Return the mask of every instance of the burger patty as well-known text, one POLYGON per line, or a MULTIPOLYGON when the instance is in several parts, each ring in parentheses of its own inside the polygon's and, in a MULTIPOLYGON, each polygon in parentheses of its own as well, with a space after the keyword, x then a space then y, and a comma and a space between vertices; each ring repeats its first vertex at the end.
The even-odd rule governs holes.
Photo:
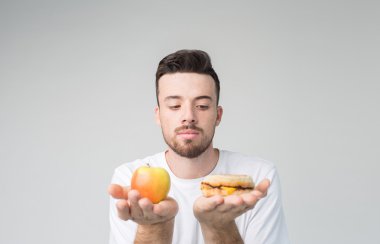
POLYGON ((225 187, 234 188, 240 190, 253 190, 253 187, 249 187, 235 186, 222 186, 224 185, 214 186, 207 183, 202 182, 201 184, 206 186, 207 187, 216 189, 217 188, 225 187))

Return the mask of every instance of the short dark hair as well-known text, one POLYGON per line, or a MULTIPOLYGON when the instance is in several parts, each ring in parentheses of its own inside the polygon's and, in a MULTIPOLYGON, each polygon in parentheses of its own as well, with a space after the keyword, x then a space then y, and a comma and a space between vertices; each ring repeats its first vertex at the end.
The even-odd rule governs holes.
POLYGON ((158 82, 161 77, 166 74, 170 74, 180 72, 184 73, 186 72, 210 75, 213 79, 215 83, 216 90, 217 104, 219 103, 220 83, 217 75, 212 66, 210 57, 207 53, 201 50, 180 50, 168 55, 162 59, 159 63, 156 73, 156 92, 157 104, 159 105, 158 97, 159 91, 159 86, 158 82))

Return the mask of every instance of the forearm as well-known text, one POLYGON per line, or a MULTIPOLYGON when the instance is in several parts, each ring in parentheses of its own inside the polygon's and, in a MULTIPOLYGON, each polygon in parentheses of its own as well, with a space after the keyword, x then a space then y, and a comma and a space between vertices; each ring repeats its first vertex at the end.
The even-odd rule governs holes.
POLYGON ((242 244, 244 243, 241 237, 235 222, 233 221, 227 225, 221 228, 222 227, 214 227, 201 224, 201 228, 205 243, 210 244, 216 244, 231 243, 242 244))
POLYGON ((135 240, 134 244, 154 243, 161 244, 165 244, 172 243, 173 232, 174 226, 174 218, 171 218, 173 219, 164 222, 151 225, 139 225, 137 229, 135 240))

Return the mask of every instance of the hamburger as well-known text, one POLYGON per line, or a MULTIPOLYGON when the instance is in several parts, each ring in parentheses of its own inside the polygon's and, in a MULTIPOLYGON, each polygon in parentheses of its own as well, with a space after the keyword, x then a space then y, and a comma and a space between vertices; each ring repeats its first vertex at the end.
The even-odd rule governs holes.
POLYGON ((237 195, 248 192, 252 191, 254 188, 254 183, 251 177, 247 175, 240 175, 227 174, 223 175, 209 175, 205 177, 201 183, 201 189, 203 196, 207 197, 215 195, 219 195, 226 196, 233 194, 237 194, 237 195))

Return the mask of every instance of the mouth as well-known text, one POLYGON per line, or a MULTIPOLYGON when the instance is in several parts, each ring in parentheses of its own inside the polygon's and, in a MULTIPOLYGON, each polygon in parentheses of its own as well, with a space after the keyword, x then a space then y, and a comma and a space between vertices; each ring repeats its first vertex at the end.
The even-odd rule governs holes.
POLYGON ((189 129, 187 130, 182 130, 177 133, 178 136, 184 139, 188 139, 187 140, 196 138, 199 134, 199 131, 189 129))

